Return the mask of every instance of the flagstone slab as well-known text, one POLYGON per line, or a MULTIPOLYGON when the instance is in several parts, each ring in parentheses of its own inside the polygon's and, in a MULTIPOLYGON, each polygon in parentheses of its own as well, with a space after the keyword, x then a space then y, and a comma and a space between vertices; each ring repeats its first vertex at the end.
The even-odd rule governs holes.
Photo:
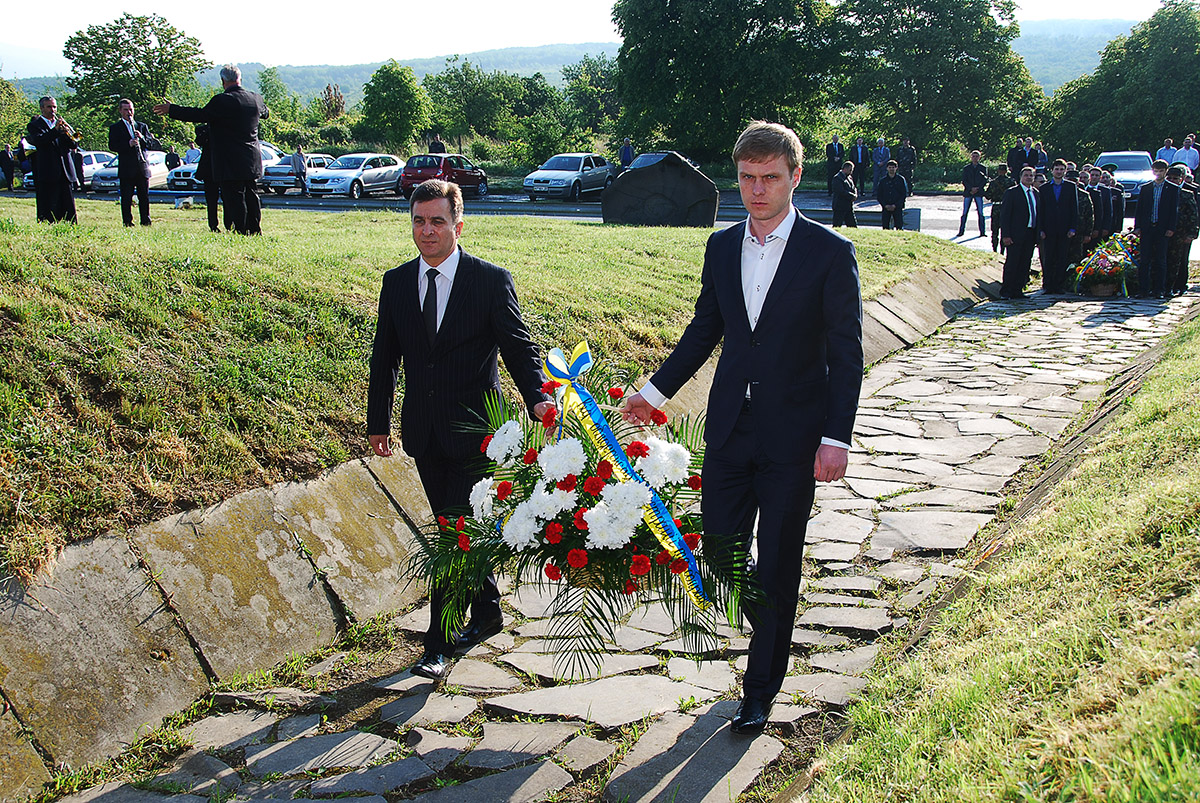
POLYGON ((275 773, 287 776, 313 771, 345 767, 362 767, 385 758, 399 747, 399 742, 373 734, 353 730, 344 732, 314 736, 267 745, 252 745, 245 748, 246 770, 253 775, 261 777, 275 773))
POLYGON ((945 507, 960 510, 982 512, 994 512, 1000 501, 999 497, 960 489, 939 487, 929 490, 900 495, 884 502, 884 506, 890 508, 931 507, 945 507))
POLYGON ((439 772, 452 763, 472 746, 473 739, 466 736, 452 736, 417 727, 410 730, 406 738, 406 742, 426 765, 435 772, 439 772))
POLYGON ((937 462, 950 463, 962 463, 977 455, 988 452, 996 443, 996 438, 989 435, 966 435, 949 438, 912 438, 896 435, 891 436, 865 437, 858 439, 864 447, 876 452, 914 455, 925 458, 936 458, 937 462))
POLYGON ((412 675, 411 670, 407 669, 402 672, 379 681, 373 684, 373 688, 406 695, 432 692, 436 685, 435 681, 422 677, 412 675))
POLYGON ((268 740, 276 723, 280 718, 277 714, 256 710, 243 710, 230 713, 207 717, 181 729, 183 734, 195 748, 231 750, 250 744, 260 743, 268 740))
POLYGON ((196 795, 226 794, 238 790, 243 784, 237 772, 224 762, 197 749, 193 749, 185 752, 172 761, 166 770, 153 777, 148 783, 152 790, 176 793, 183 792, 196 795))
POLYGON ((470 693, 488 693, 510 691, 520 686, 521 681, 494 664, 468 658, 460 659, 453 667, 447 679, 448 683, 455 685, 470 693))
POLYGON ((1073 418, 1033 414, 1022 411, 1018 411, 1006 414, 1013 420, 1034 431, 1055 439, 1065 431, 1073 422, 1073 418))
POLYGON ((893 626, 890 618, 884 610, 876 608, 834 607, 814 607, 805 611, 798 620, 798 625, 804 628, 817 628, 832 631, 846 636, 872 639, 891 631, 893 626))
POLYGON ((977 473, 1008 478, 1016 474, 1024 466, 1024 460, 1009 456, 989 455, 966 465, 965 468, 977 473))
POLYGON ((656 651, 681 655, 697 655, 705 656, 717 654, 721 649, 721 643, 716 637, 701 633, 690 639, 682 637, 660 644, 656 647, 656 651))
POLYGON ((117 754, 140 734, 156 726, 163 717, 186 708, 207 690, 208 682, 190 646, 158 592, 123 538, 99 537, 68 545, 51 565, 28 589, 18 582, 8 582, 0 592, 0 685, 36 741, 55 761, 78 767, 117 754))
MULTIPOLYGON (((1068 414, 1073 415, 1078 414, 1082 409, 1083 403, 1076 399, 1046 393, 1047 398, 1037 398, 1026 405, 1027 409, 1068 414)), ((1059 389, 1055 389, 1056 394, 1059 389)))
POLYGON ((577 732, 581 726, 577 723, 547 722, 543 723, 489 722, 484 724, 484 736, 461 762, 466 766, 490 769, 506 769, 527 763, 549 753, 577 732))
POLYGON ((965 573, 964 569, 954 565, 949 565, 935 562, 930 565, 930 572, 932 576, 939 577, 945 577, 956 578, 961 576, 965 573))
POLYGON ((810 592, 803 595, 804 602, 813 605, 830 605, 861 606, 883 608, 889 607, 888 602, 874 598, 869 598, 846 594, 836 594, 817 592, 810 592))
POLYGON ((636 652, 655 645, 664 640, 664 635, 639 629, 632 627, 621 627, 615 633, 614 644, 621 649, 628 652, 636 652))
POLYGON ((877 562, 886 562, 891 560, 895 552, 895 548, 877 546, 869 549, 863 553, 864 557, 877 562))
POLYGON ((872 547, 891 547, 901 552, 916 551, 950 551, 962 549, 969 545, 977 530, 993 518, 989 514, 927 509, 911 511, 885 511, 880 513, 880 524, 871 542, 872 547))
POLYGON ((727 661, 703 661, 698 665, 694 659, 676 657, 670 659, 667 664, 667 675, 671 678, 719 692, 724 692, 736 686, 736 678, 732 668, 727 661))
POLYGON ((711 714, 695 717, 671 712, 655 722, 627 754, 614 771, 604 792, 603 800, 615 803, 643 803, 672 800, 700 803, 724 803, 735 799, 753 783, 764 767, 783 752, 783 744, 767 734, 751 738, 732 734, 727 718, 711 714))
POLYGON ((505 714, 569 718, 590 721, 607 730, 617 728, 650 715, 655 715, 676 709, 679 700, 694 697, 698 700, 708 699, 715 695, 709 690, 689 684, 675 682, 657 675, 611 677, 579 684, 559 686, 490 698, 484 701, 485 709, 505 714))
POLYGON ((962 419, 957 422, 957 429, 964 435, 982 434, 1000 437, 1011 435, 1025 434, 1027 430, 1007 419, 998 417, 980 418, 962 419))
POLYGON ((926 479, 953 474, 956 468, 944 463, 924 458, 901 455, 874 455, 871 463, 882 467, 893 468, 913 473, 926 479))
POLYGON ((213 696, 216 704, 225 706, 244 705, 254 705, 299 712, 328 708, 336 703, 333 698, 313 692, 289 687, 276 687, 263 690, 220 692, 213 696))
POLYGON ((430 607, 427 603, 416 608, 401 616, 396 622, 397 626, 402 630, 406 632, 417 633, 423 634, 427 631, 430 620, 430 607))
POLYGON ((572 775, 548 760, 542 762, 494 774, 418 795, 414 800, 424 803, 538 803, 561 790, 573 781, 572 775))
POLYGON ((618 675, 658 667, 658 659, 652 655, 637 655, 605 654, 601 656, 601 663, 598 671, 586 662, 582 665, 569 665, 565 659, 560 659, 558 667, 555 666, 556 656, 552 654, 512 653, 503 656, 500 660, 527 674, 548 682, 587 680, 618 675))
POLYGON ((864 678, 826 672, 811 674, 786 676, 780 690, 785 693, 798 694, 808 699, 843 708, 866 687, 868 681, 864 678))
POLYGON ((919 583, 901 598, 897 605, 898 609, 903 610, 911 610, 919 605, 931 594, 937 589, 937 579, 934 577, 930 577, 919 583))
POLYGON ((322 714, 307 714, 289 717, 279 722, 276 731, 276 741, 284 741, 317 734, 322 722, 322 714))
POLYGON ((559 585, 548 583, 529 583, 522 585, 511 595, 507 598, 509 603, 528 619, 536 619, 548 617, 552 606, 560 591, 559 585))
POLYGON ((953 488, 983 493, 997 493, 1008 483, 1008 478, 994 475, 980 474, 968 471, 964 471, 953 475, 934 478, 930 481, 937 487, 953 488))
POLYGON ((573 739, 557 752, 556 757, 567 769, 577 774, 585 773, 609 759, 616 751, 616 747, 609 743, 597 740, 587 736, 580 735, 573 739))
POLYGON ((345 773, 314 780, 310 791, 313 797, 333 797, 364 794, 383 794, 393 792, 411 784, 418 783, 434 776, 435 772, 417 757, 411 756, 378 766, 362 768, 345 773))
POLYGON ((833 591, 850 591, 869 594, 877 593, 881 583, 877 578, 862 576, 839 576, 835 577, 814 578, 808 581, 808 587, 833 591))
POLYGON ((856 494, 863 497, 877 499, 917 488, 919 486, 911 482, 901 482, 865 479, 847 476, 844 481, 849 488, 856 494))
POLYGON ((0 710, 0 800, 22 800, 40 791, 43 784, 51 778, 42 760, 24 735, 14 716, 8 711, 0 710))
POLYGON ((899 562, 890 562, 879 566, 876 570, 883 576, 905 583, 914 583, 921 579, 925 573, 925 569, 920 566, 899 562))
POLYGON ((836 541, 860 545, 870 534, 874 527, 874 522, 855 515, 830 511, 823 511, 809 520, 806 532, 806 539, 813 541, 836 541))
POLYGON ((655 604, 638 608, 631 613, 627 623, 631 627, 646 631, 669 635, 673 634, 678 628, 672 619, 668 610, 660 604, 655 604))
MULTIPOLYGON (((921 380, 904 380, 893 383, 878 391, 875 395, 910 400, 945 394, 946 390, 940 383, 921 380)), ((919 437, 920 433, 911 433, 919 437)))
POLYGON ((156 792, 135 788, 130 784, 119 781, 112 781, 60 799, 57 803, 209 803, 210 797, 184 794, 164 795, 156 792))
POLYGON ((808 661, 814 668, 845 675, 860 675, 867 671, 874 663, 879 651, 879 646, 875 643, 846 650, 814 653, 809 656, 808 661))
POLYGON ((390 702, 380 708, 380 720, 393 723, 399 728, 414 726, 422 726, 440 722, 455 723, 460 722, 473 713, 477 706, 477 702, 474 698, 462 695, 451 695, 435 693, 427 695, 413 695, 390 702))
POLYGON ((811 560, 818 561, 851 561, 858 555, 860 548, 859 544, 830 541, 823 541, 805 547, 804 556, 811 560))
MULTIPOLYGON (((310 785, 312 779, 306 778, 288 779, 269 782, 248 781, 243 784, 234 800, 239 801, 283 800, 296 801, 296 795, 300 793, 310 785)), ((365 803, 371 798, 361 798, 355 803, 365 803)))
POLYGON ((1025 458, 1041 456, 1052 446, 1049 438, 1039 435, 1026 435, 1007 438, 996 445, 991 451, 992 456, 1004 456, 1025 458))
POLYGON ((855 424, 856 432, 859 426, 866 426, 889 433, 913 437, 922 437, 924 433, 920 423, 909 418, 877 415, 861 415, 856 417, 855 424))

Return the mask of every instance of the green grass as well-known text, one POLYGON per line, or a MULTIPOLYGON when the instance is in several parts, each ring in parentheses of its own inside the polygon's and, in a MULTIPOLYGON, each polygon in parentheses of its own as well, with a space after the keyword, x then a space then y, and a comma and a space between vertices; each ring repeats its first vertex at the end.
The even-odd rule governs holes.
POLYGON ((866 696, 850 713, 856 739, 819 759, 824 770, 809 799, 815 803, 869 801, 1195 801, 1200 783, 1200 487, 1200 322, 1191 322, 1176 333, 1164 361, 1040 512, 1008 533, 1012 546, 964 597, 944 610, 927 641, 907 660, 881 665, 866 696))
MULTIPOLYGON (((264 237, 244 238, 208 233, 204 211, 154 206, 154 228, 124 230, 115 201, 79 201, 80 226, 35 224, 33 198, 0 198, 0 572, 27 579, 66 542, 150 521, 177 510, 210 504, 241 490, 283 480, 304 478, 365 452, 365 397, 368 360, 381 274, 414 255, 407 214, 376 212, 333 214, 267 210, 264 237)), ((568 348, 586 337, 598 354, 619 364, 652 367, 667 354, 691 316, 708 230, 624 227, 531 218, 470 217, 464 230, 463 247, 512 270, 527 322, 538 344, 568 348)), ((939 264, 981 264, 991 257, 917 233, 851 232, 859 246, 864 292, 869 298, 917 268, 939 264)))

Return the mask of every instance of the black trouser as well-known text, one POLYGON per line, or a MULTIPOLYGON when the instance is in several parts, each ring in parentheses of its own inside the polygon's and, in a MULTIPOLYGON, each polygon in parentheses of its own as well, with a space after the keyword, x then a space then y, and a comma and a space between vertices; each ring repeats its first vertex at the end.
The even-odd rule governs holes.
POLYGON ((138 206, 141 225, 146 226, 151 225, 148 178, 142 175, 134 175, 119 176, 119 185, 122 219, 125 226, 133 226, 132 209, 132 199, 135 192, 138 196, 138 206))
POLYGON ((1044 291, 1048 293, 1061 293, 1065 290, 1066 272, 1070 240, 1065 233, 1049 233, 1042 241, 1042 286, 1044 291))
POLYGON ((37 175, 35 189, 37 221, 42 222, 56 222, 62 220, 77 222, 77 217, 71 182, 64 176, 53 177, 37 175))
MULTIPOLYGON (((435 515, 445 515, 452 523, 460 515, 469 515, 469 500, 471 487, 486 474, 482 469, 487 464, 476 457, 465 460, 458 460, 448 457, 437 444, 436 438, 431 438, 429 452, 414 461, 431 508, 435 515)), ((427 652, 449 655, 454 653, 457 633, 463 622, 454 622, 448 638, 443 622, 445 589, 430 585, 430 624, 423 640, 427 652)), ((484 622, 501 617, 500 596, 494 576, 489 576, 471 603, 471 616, 474 621, 484 622)))
POLYGON ((841 207, 835 204, 833 208, 833 216, 832 226, 837 227, 844 225, 848 227, 857 227, 857 222, 853 205, 851 204, 845 207, 841 207))
POLYGON ((832 196, 832 183, 833 179, 841 169, 843 163, 839 161, 829 161, 827 164, 827 194, 832 196))
POLYGON ((256 190, 256 180, 225 181, 221 183, 220 188, 225 210, 226 227, 241 234, 261 234, 261 205, 256 190))
POLYGON ((1165 293, 1167 288, 1167 251, 1170 240, 1166 236, 1165 225, 1161 222, 1142 227, 1139 245, 1139 295, 1160 295, 1165 293))
POLYGON ((897 205, 895 209, 891 211, 884 209, 882 211, 882 228, 886 230, 892 228, 891 222, 894 220, 896 230, 902 230, 904 227, 904 208, 897 205))
POLYGON ((220 186, 211 181, 206 181, 204 187, 206 208, 209 227, 212 232, 220 232, 220 225, 218 207, 220 195, 220 186))
POLYGON ((1001 294, 1007 297, 1021 295, 1029 281, 1031 270, 1031 262, 1035 245, 1036 232, 1031 228, 1027 237, 1022 240, 1016 240, 1007 247, 1006 257, 1003 268, 1003 276, 1001 294))

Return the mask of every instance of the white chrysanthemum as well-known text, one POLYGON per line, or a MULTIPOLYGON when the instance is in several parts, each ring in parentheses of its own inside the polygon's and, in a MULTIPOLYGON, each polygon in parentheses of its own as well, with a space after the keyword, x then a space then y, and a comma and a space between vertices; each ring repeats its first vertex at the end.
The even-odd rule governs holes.
POLYGON ((556 509, 554 513, 547 517, 547 519, 552 518, 561 512, 569 510, 575 506, 576 496, 575 492, 566 491, 559 489, 549 490, 549 495, 553 501, 556 509))
POLYGON ((474 517, 479 520, 483 520, 491 516, 493 511, 493 499, 492 486, 493 478, 486 477, 478 481, 472 488, 469 497, 474 517))
POLYGON ((524 434, 520 425, 516 422, 511 420, 504 423, 494 434, 486 450, 487 457, 495 462, 503 464, 519 453, 524 442, 524 434))
POLYGON ((570 474, 580 475, 586 464, 586 458, 582 445, 578 439, 572 438, 565 438, 556 443, 544 447, 538 457, 538 462, 546 479, 557 482, 570 474))
POLYGON ((514 549, 525 549, 534 544, 538 533, 538 523, 528 499, 517 506, 502 527, 502 540, 514 549))
POLYGON ((563 508, 559 506, 559 501, 554 495, 543 490, 539 489, 533 492, 528 500, 532 512, 536 519, 543 521, 550 519, 557 515, 563 508))
POLYGON ((691 455, 685 447, 653 437, 646 437, 645 442, 649 450, 649 454, 638 461, 637 468, 642 477, 655 488, 661 488, 665 485, 681 483, 687 480, 691 455))
POLYGON ((588 526, 586 541, 589 546, 595 548, 621 548, 630 541, 643 515, 643 507, 650 501, 650 489, 637 482, 625 482, 607 487, 602 500, 594 507, 583 514, 588 526))

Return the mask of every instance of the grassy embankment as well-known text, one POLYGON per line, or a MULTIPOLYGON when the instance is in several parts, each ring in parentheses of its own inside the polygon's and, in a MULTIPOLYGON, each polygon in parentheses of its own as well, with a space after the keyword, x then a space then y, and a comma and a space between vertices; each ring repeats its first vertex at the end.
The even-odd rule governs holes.
POLYGON ((813 803, 886 801, 1196 801, 1200 794, 1200 460, 1200 321, 1193 321, 1174 336, 1166 356, 1080 464, 1038 513, 1009 532, 1011 547, 966 595, 942 612, 928 640, 903 661, 881 660, 865 699, 850 709, 855 738, 849 745, 831 749, 819 761, 823 770, 810 798, 813 803))
MULTIPOLYGON (((115 202, 79 202, 82 225, 37 226, 31 199, 0 199, 0 573, 27 578, 64 543, 220 500, 241 490, 285 479, 300 479, 365 452, 365 398, 367 365, 381 273, 415 255, 405 214, 374 212, 330 214, 268 210, 263 238, 208 234, 203 211, 154 206, 154 228, 124 230, 115 202)), ((690 318, 707 231, 618 227, 527 218, 472 217, 465 224, 465 248, 513 271, 526 320, 539 344, 569 348, 586 336, 597 354, 619 362, 653 366, 666 354, 690 318)), ((980 264, 991 257, 918 234, 856 231, 865 294, 871 297, 916 268, 939 264, 980 264)))

